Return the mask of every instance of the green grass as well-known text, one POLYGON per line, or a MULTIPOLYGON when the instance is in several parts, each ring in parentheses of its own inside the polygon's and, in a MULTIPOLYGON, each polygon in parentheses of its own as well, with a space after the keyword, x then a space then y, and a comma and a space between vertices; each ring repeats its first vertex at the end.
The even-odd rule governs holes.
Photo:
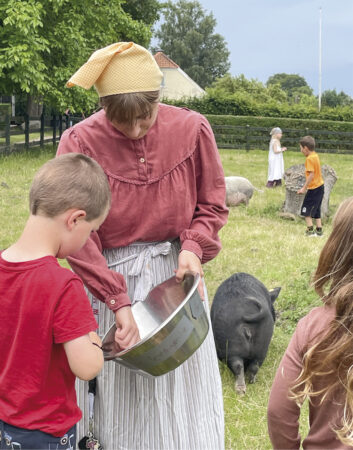
POLYGON ((38 169, 49 159, 55 156, 55 149, 51 146, 46 146, 43 150, 31 148, 30 150, 23 152, 0 157, 0 248, 4 248, 16 240, 20 234, 28 215, 28 195, 33 176, 38 169))
MULTIPOLYGON (((10 137, 10 144, 19 143, 25 143, 25 134, 23 133, 21 134, 12 134, 10 137)), ((40 132, 30 132, 29 135, 29 141, 35 140, 39 140, 40 138, 40 132)), ((45 138, 50 138, 54 135, 53 134, 52 132, 45 132, 44 137, 45 138)), ((0 144, 5 144, 6 142, 6 138, 2 137, 1 139, 0 137, 0 144)))
MULTIPOLYGON (((331 229, 331 218, 340 202, 345 198, 353 195, 353 156, 325 154, 320 156, 322 164, 328 164, 336 170, 338 179, 331 193, 330 204, 331 217, 324 224, 324 238, 308 238, 304 237, 305 223, 302 219, 291 221, 282 219, 278 216, 285 198, 285 187, 270 189, 264 187, 267 180, 267 151, 246 151, 223 150, 221 156, 226 176, 236 175, 248 178, 261 192, 256 191, 247 207, 243 205, 236 208, 231 208, 228 223, 220 232, 223 248, 217 258, 205 265, 205 276, 211 301, 219 284, 225 279, 235 272, 247 272, 258 278, 270 289, 281 285, 282 290, 275 304, 278 316, 273 337, 266 360, 260 369, 257 383, 247 386, 247 393, 245 397, 237 397, 234 390, 234 377, 224 364, 220 364, 222 377, 225 408, 226 430, 226 449, 261 449, 272 448, 267 435, 266 410, 269 392, 276 369, 298 320, 314 306, 321 304, 310 285, 310 277, 316 266, 319 254, 331 229)), ((285 152, 285 167, 304 162, 304 157, 298 152, 285 152)), ((307 412, 302 419, 303 434, 307 429, 307 412)))
MULTIPOLYGON (((241 271, 250 273, 260 279, 269 289, 280 286, 282 290, 275 304, 278 316, 274 333, 267 357, 259 372, 257 382, 253 385, 248 385, 246 397, 238 397, 234 390, 234 377, 225 365, 220 363, 223 385, 226 426, 226 449, 266 449, 271 447, 267 434, 266 411, 269 392, 276 369, 298 319, 308 312, 313 306, 320 303, 310 284, 310 277, 315 268, 320 251, 331 229, 331 218, 324 223, 324 237, 307 239, 304 235, 305 223, 301 219, 290 221, 281 219, 278 215, 285 197, 285 187, 270 190, 265 188, 267 173, 267 152, 253 150, 249 152, 233 150, 220 150, 226 176, 237 175, 246 177, 263 193, 256 190, 247 208, 243 205, 231 209, 228 223, 220 232, 223 248, 217 258, 205 265, 204 269, 210 299, 212 299, 219 284, 233 273, 241 271)), ((48 159, 54 156, 56 149, 46 146, 44 150, 31 149, 27 152, 0 158, 0 248, 6 247, 19 236, 28 214, 28 190, 35 171, 48 159)), ((330 205, 331 217, 343 199, 353 195, 353 155, 320 155, 322 164, 328 164, 336 170, 338 179, 331 194, 330 205)), ((285 152, 285 166, 304 162, 304 157, 298 152, 285 152)), ((302 426, 305 433, 307 417, 306 412, 302 426)))

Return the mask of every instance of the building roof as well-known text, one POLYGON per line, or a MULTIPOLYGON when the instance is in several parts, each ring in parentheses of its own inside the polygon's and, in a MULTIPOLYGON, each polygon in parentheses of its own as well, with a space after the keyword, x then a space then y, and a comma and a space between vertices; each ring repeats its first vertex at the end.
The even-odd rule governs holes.
POLYGON ((161 51, 158 51, 154 56, 155 59, 157 63, 160 68, 179 68, 179 66, 161 51))

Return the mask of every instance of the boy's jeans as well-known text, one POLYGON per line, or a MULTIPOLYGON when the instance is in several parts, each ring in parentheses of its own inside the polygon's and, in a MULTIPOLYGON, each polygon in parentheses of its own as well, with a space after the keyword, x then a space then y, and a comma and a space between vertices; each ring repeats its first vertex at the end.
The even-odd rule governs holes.
POLYGON ((0 449, 3 450, 7 449, 16 450, 14 449, 23 450, 74 450, 76 447, 76 425, 69 430, 65 435, 59 438, 37 430, 28 430, 10 425, 0 420, 0 449))

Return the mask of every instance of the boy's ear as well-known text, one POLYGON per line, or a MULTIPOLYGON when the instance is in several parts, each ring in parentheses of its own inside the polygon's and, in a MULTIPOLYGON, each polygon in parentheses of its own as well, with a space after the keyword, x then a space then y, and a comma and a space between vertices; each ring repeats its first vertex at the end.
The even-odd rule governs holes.
POLYGON ((66 222, 70 230, 71 230, 75 227, 79 220, 85 220, 86 216, 86 212, 83 210, 73 209, 75 210, 70 210, 70 211, 67 217, 67 221, 66 222))

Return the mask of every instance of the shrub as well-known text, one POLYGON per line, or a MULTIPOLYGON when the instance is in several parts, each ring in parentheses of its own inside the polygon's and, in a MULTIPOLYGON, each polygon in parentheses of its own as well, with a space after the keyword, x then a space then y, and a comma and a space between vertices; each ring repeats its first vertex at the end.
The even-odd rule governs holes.
POLYGON ((348 105, 346 106, 338 106, 333 108, 324 106, 319 113, 317 108, 309 104, 291 104, 274 100, 261 103, 254 100, 254 97, 243 92, 236 92, 232 94, 221 93, 210 89, 210 93, 200 98, 186 98, 179 100, 171 100, 163 99, 164 102, 177 106, 186 107, 197 111, 203 114, 224 115, 237 115, 294 118, 301 119, 318 119, 338 121, 353 121, 353 107, 348 105))

